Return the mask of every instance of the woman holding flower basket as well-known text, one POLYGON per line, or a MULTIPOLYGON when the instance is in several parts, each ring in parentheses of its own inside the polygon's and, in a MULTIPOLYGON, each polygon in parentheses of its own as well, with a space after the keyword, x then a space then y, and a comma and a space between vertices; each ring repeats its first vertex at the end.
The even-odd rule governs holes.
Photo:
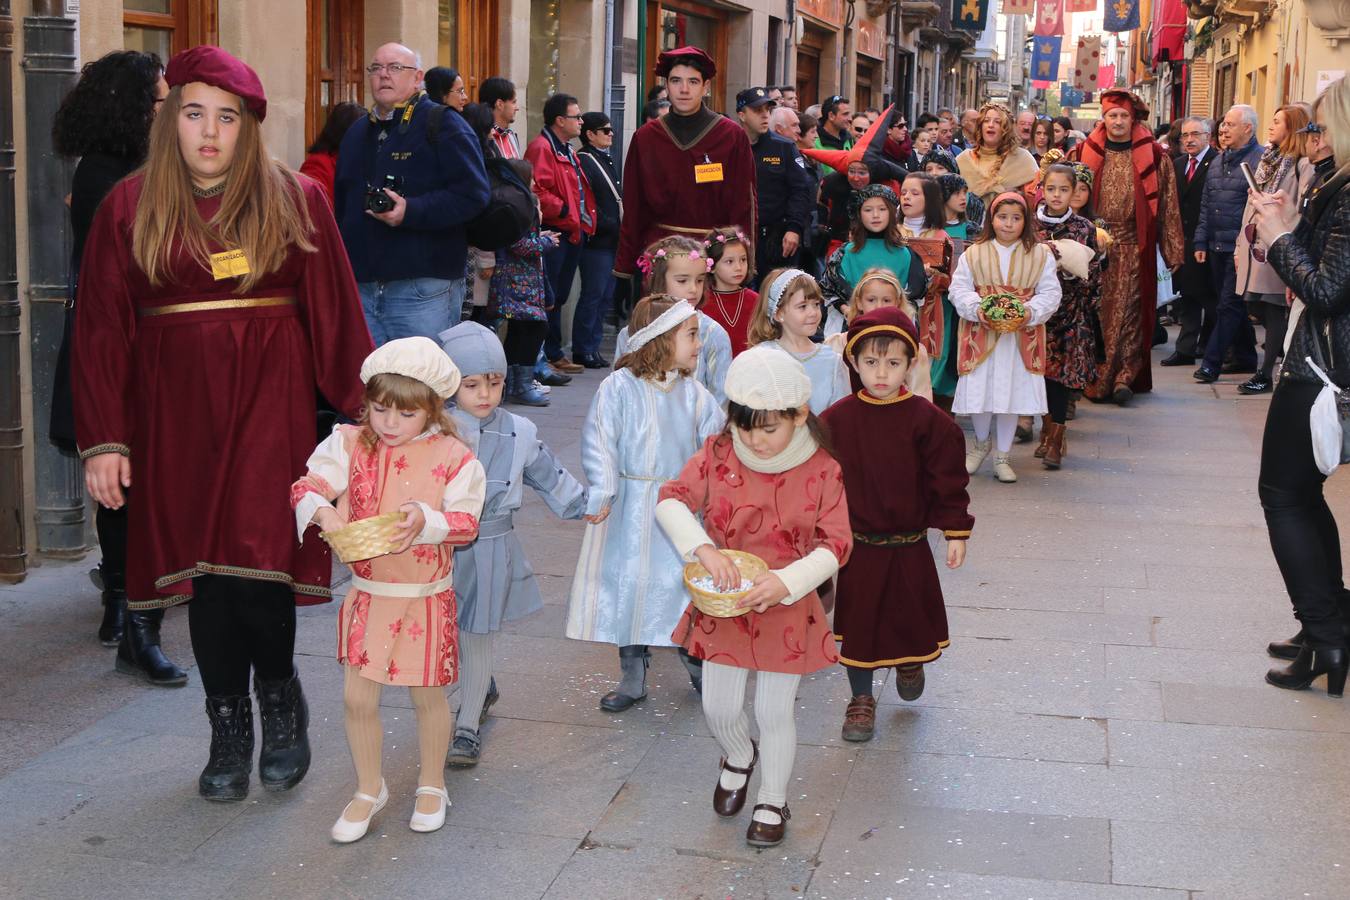
POLYGON ((1019 415, 1043 415, 1048 411, 1044 377, 1047 357, 1046 322, 1058 308, 1062 297, 1053 252, 1039 241, 1023 194, 1007 191, 996 198, 988 211, 981 236, 963 253, 953 276, 949 299, 961 320, 958 331, 957 364, 959 376, 952 413, 971 417, 977 439, 965 458, 968 473, 975 474, 996 443, 994 474, 1001 483, 1017 481, 1009 456, 1019 415), (991 441, 991 428, 996 425, 996 433, 991 441))

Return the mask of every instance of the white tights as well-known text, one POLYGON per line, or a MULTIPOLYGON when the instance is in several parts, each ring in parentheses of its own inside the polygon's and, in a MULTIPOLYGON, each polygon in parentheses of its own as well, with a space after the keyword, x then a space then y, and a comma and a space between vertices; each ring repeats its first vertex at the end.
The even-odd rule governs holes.
POLYGON ((996 438, 995 447, 998 452, 1004 454, 1010 452, 1014 439, 1018 418, 1018 414, 998 414, 981 412, 969 414, 971 419, 977 441, 983 442, 989 438, 992 423, 996 424, 996 438))
MULTIPOLYGON (((782 808, 786 803, 786 792, 795 756, 796 734, 794 714, 796 694, 801 675, 761 671, 756 674, 755 717, 760 733, 759 751, 762 776, 757 802, 782 808)), ((708 725, 731 765, 744 768, 750 764, 753 754, 748 721, 744 708, 745 692, 749 670, 705 661, 703 668, 702 703, 708 725)), ((723 770, 720 782, 725 789, 733 790, 745 784, 746 776, 723 770)), ((757 811, 752 818, 766 824, 778 824, 781 820, 777 814, 757 811)))

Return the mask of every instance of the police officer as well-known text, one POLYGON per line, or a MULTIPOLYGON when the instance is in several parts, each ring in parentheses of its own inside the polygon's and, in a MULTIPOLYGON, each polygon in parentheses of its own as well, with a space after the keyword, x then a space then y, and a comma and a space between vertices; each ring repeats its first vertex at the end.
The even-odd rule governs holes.
POLYGON ((756 160, 759 228, 756 251, 756 285, 765 273, 777 267, 797 264, 802 235, 806 233, 815 199, 812 193, 812 181, 806 170, 805 160, 792 142, 769 131, 770 117, 775 105, 765 88, 757 87, 741 91, 737 96, 737 116, 748 137, 756 160))

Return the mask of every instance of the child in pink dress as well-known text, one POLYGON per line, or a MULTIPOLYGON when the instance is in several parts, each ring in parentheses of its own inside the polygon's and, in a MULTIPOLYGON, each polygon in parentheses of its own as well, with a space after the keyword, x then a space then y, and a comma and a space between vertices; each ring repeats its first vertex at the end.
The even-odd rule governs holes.
POLYGON ((485 493, 484 469, 456 435, 443 403, 455 393, 461 375, 437 343, 420 336, 385 343, 366 359, 359 374, 366 387, 366 405, 360 425, 339 427, 310 456, 307 473, 291 490, 301 540, 311 522, 330 532, 355 521, 395 511, 404 513, 393 552, 351 564, 352 584, 339 612, 337 659, 345 665, 344 696, 347 734, 358 778, 358 792, 331 829, 333 840, 344 844, 364 837, 372 817, 388 802, 388 789, 381 775, 382 730, 377 707, 383 685, 408 685, 417 716, 421 766, 411 829, 432 832, 443 826, 449 801, 442 770, 450 739, 450 714, 444 689, 458 678, 458 638, 452 568, 455 547, 474 541, 485 493))
POLYGON ((671 637, 704 662, 702 701, 708 725, 725 754, 712 801, 716 814, 727 817, 737 815, 745 803, 748 778, 762 755, 764 772, 746 841, 759 848, 782 842, 790 815, 785 799, 795 753, 794 701, 801 676, 830 667, 838 660, 833 635, 816 589, 829 580, 847 559, 853 545, 840 468, 823 445, 823 430, 809 408, 812 385, 800 361, 773 348, 750 348, 732 361, 727 374, 728 425, 689 460, 678 478, 662 486, 655 516, 682 558, 701 561, 722 591, 740 584, 740 573, 719 547, 752 553, 765 561, 771 570, 758 577, 739 605, 750 611, 737 618, 714 618, 689 605, 671 637), (743 701, 750 671, 756 671, 755 715, 762 741, 758 747, 751 740, 743 701))

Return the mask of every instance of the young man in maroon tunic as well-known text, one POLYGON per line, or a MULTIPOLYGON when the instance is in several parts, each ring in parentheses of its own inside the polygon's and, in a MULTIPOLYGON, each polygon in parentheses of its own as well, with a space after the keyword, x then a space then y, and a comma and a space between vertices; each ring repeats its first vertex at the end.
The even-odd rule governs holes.
POLYGON ((671 234, 685 234, 701 239, 712 228, 732 225, 746 235, 756 235, 756 164, 750 144, 739 124, 708 109, 703 100, 717 68, 710 57, 697 47, 683 47, 660 54, 655 75, 664 78, 672 107, 669 114, 642 125, 632 137, 624 167, 624 208, 614 274, 631 282, 638 258, 648 245, 671 234))
POLYGON ((77 437, 90 493, 104 507, 120 508, 131 488, 127 583, 129 609, 156 610, 190 599, 189 627, 213 732, 210 759, 198 787, 207 799, 238 800, 247 795, 254 740, 248 676, 254 673, 263 729, 259 776, 269 790, 292 788, 308 769, 307 710, 294 665, 295 604, 329 600, 329 555, 313 542, 298 544, 289 503, 291 481, 303 470, 315 438, 316 388, 342 413, 356 417, 361 401, 360 364, 373 347, 341 238, 322 189, 270 159, 260 134, 267 101, 254 70, 217 47, 200 46, 174 56, 164 74, 171 89, 152 129, 146 166, 114 187, 100 206, 85 247, 76 317, 73 383, 77 437))
POLYGON ((845 354, 854 372, 855 393, 831 406, 820 416, 828 428, 843 476, 854 540, 853 554, 839 573, 834 621, 841 661, 847 668, 852 696, 841 735, 845 740, 864 741, 872 738, 876 702, 872 692, 873 670, 895 665, 900 697, 917 700, 924 687, 923 664, 937 658, 949 643, 945 608, 937 570, 927 539, 928 528, 941 529, 947 539, 946 565, 953 570, 963 563, 974 520, 970 514, 962 432, 948 414, 905 388, 905 377, 917 351, 918 329, 904 313, 893 307, 883 307, 853 319, 845 354))

